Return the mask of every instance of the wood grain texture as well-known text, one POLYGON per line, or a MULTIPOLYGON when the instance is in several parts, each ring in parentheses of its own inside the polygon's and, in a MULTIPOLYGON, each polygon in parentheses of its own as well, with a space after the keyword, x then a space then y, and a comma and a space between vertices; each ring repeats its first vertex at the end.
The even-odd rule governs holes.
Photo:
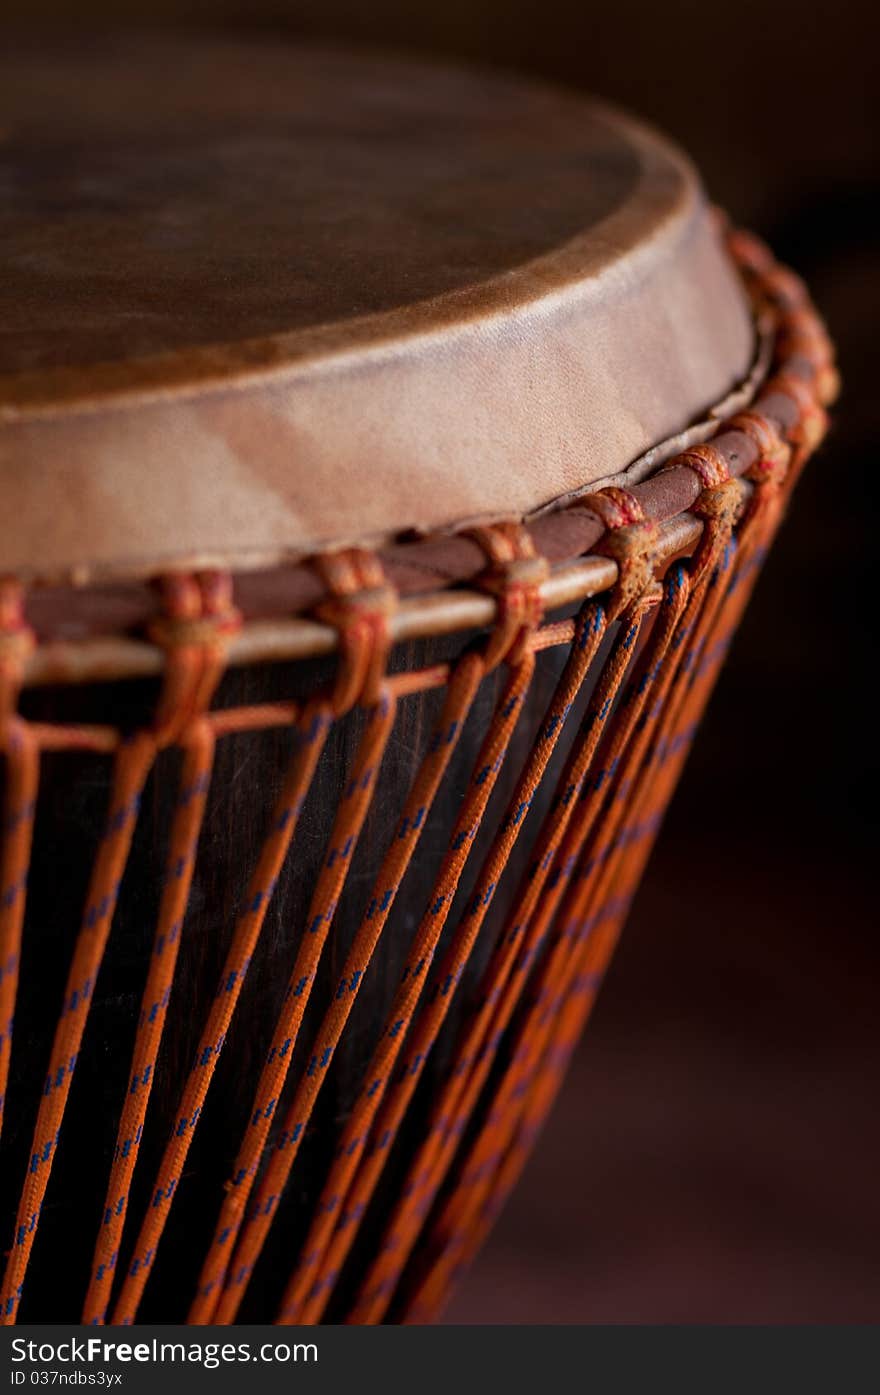
POLYGON ((675 148, 628 120, 583 100, 503 77, 297 47, 131 39, 58 51, 16 50, 0 58, 0 304, 0 554, 3 566, 38 580, 145 573, 173 563, 265 566, 321 546, 522 513, 610 474, 702 413, 748 373, 753 330, 739 285, 715 236, 695 173, 675 148))

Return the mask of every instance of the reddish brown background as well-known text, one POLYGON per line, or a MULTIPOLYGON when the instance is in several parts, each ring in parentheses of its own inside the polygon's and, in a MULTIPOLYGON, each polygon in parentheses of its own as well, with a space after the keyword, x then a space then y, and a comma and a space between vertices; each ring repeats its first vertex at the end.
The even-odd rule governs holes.
MULTIPOLYGON (((514 67, 583 87, 627 105, 676 136, 698 161, 713 196, 771 240, 777 251, 808 278, 839 342, 845 385, 833 437, 808 473, 711 709, 593 1022, 543 1141, 511 1206, 447 1316, 457 1322, 876 1321, 880 1315, 880 1154, 878 993, 880 968, 874 869, 876 781, 875 700, 868 674, 874 582, 876 335, 880 193, 876 56, 880 31, 873 5, 841 0, 834 7, 787 0, 690 1, 615 0, 598 5, 508 0, 371 0, 135 0, 83 0, 74 19, 156 24, 342 39, 514 67)), ((73 11, 60 0, 14 0, 7 11, 16 23, 71 28, 73 11)))

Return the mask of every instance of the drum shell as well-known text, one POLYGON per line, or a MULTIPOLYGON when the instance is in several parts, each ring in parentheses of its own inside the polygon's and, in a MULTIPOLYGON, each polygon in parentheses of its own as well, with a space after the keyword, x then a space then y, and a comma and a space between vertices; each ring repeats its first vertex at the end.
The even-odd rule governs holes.
MULTIPOLYGON (((162 889, 182 753, 162 751, 148 780, 101 973, 95 992, 22 1306, 21 1319, 78 1321, 102 1209, 162 889)), ((183 1322, 253 1102, 254 1091, 308 916, 309 900, 366 718, 358 709, 334 725, 274 894, 193 1143, 138 1319, 183 1322)), ((142 1217, 221 971, 224 957, 293 747, 291 730, 282 727, 220 736, 170 1004, 131 1196, 122 1262, 133 1239, 132 1219, 142 1217)), ((112 756, 64 750, 42 755, 0 1184, 4 1197, 15 1198, 27 1163, 33 1122, 110 791, 112 756)), ((269 1321, 304 1234, 387 1013, 420 916, 425 910, 463 795, 506 673, 502 668, 483 682, 322 1088, 281 1209, 241 1313, 244 1320, 269 1321)), ((323 954, 276 1120, 307 1063, 312 1040, 333 997, 346 952, 370 899, 371 888, 444 697, 438 689, 402 697, 374 796, 323 954)), ((486 963, 600 666, 597 660, 571 715, 478 940, 361 1234, 338 1299, 353 1288, 421 1134, 486 963)), ((562 669, 568 644, 538 653, 534 680, 440 943, 441 953, 457 925, 562 669)), ((132 681, 30 690, 23 695, 22 715, 39 722, 112 724, 124 732, 144 728, 156 706, 158 682, 132 681)), ((334 659, 229 670, 213 704, 219 708, 304 699, 332 681, 334 659)), ((429 669, 483 641, 467 636, 447 636, 398 646, 391 670, 429 669)))

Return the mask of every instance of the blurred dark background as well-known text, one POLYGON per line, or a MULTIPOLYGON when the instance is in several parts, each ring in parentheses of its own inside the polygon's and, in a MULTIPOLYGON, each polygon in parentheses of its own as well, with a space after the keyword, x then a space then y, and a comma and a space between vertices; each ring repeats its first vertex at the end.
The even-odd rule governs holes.
POLYGON ((876 1022, 880 964, 875 882, 876 699, 869 675, 875 568, 875 417, 880 193, 876 7, 856 1, 741 0, 737 2, 520 0, 302 0, 81 0, 74 11, 60 0, 6 0, 12 23, 67 28, 93 21, 340 40, 512 68, 587 89, 627 106, 677 138, 699 165, 711 195, 807 278, 838 342, 844 385, 831 437, 807 472, 709 713, 588 1033, 540 1147, 503 1219, 447 1316, 455 1322, 842 1322, 880 1319, 880 1033, 876 1022))

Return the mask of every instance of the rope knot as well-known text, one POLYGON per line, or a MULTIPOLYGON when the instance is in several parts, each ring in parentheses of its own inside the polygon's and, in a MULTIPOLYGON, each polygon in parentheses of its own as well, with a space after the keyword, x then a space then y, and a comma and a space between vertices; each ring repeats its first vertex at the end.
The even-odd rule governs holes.
POLYGON ((188 648, 225 648, 230 638, 240 630, 242 622, 240 614, 232 602, 232 583, 228 573, 207 572, 200 574, 167 574, 158 579, 157 584, 161 598, 162 612, 151 620, 147 627, 149 637, 165 649, 188 648))
POLYGON ((595 549, 598 553, 609 556, 617 563, 618 577, 609 599, 608 610, 609 618, 615 618, 632 603, 651 590, 655 579, 656 557, 659 535, 658 525, 649 519, 641 523, 625 525, 608 532, 595 549))
POLYGON ((632 492, 624 488, 616 486, 610 486, 605 489, 582 496, 577 501, 579 506, 584 506, 597 515, 607 530, 614 530, 644 522, 645 516, 642 505, 632 492))
POLYGON ((179 741, 186 728, 203 715, 209 705, 224 668, 229 644, 241 627, 241 615, 233 603, 231 578, 227 572, 165 574, 157 580, 162 610, 147 626, 148 636, 166 652, 166 666, 163 685, 154 721, 157 744, 162 747, 179 741))
POLYGON ((314 617, 335 628, 339 639, 340 661, 330 703, 334 716, 338 719, 358 704, 374 705, 380 698, 392 642, 391 623, 398 601, 397 593, 387 580, 383 567, 376 554, 366 549, 348 548, 337 552, 318 555, 311 561, 329 594, 313 608, 314 617))
POLYGON ((697 444, 675 456, 665 468, 670 469, 686 468, 696 475, 702 486, 700 494, 690 507, 691 512, 706 521, 703 532, 690 564, 689 575, 692 588, 712 569, 741 512, 746 492, 742 481, 731 477, 726 457, 712 441, 697 444))
POLYGON ((541 588, 549 575, 549 565, 546 559, 538 554, 528 530, 519 523, 501 523, 470 529, 467 534, 481 547, 489 564, 473 583, 497 600, 497 618, 484 655, 484 663, 488 672, 504 662, 514 666, 522 661, 530 638, 543 619, 544 607, 541 588))
POLYGON ((691 511, 701 517, 716 522, 723 528, 732 528, 740 514, 747 494, 746 486, 743 481, 737 478, 729 478, 717 485, 703 490, 692 506, 691 511))
POLYGON ((748 490, 744 481, 738 478, 729 478, 717 485, 703 490, 692 506, 692 512, 705 520, 703 532, 690 563, 690 576, 692 589, 713 570, 741 515, 748 495, 748 490))
POLYGON ((745 477, 760 485, 781 489, 787 476, 791 459, 791 446, 785 442, 775 424, 758 411, 745 410, 731 417, 727 424, 728 428, 742 433, 754 444, 758 452, 758 459, 745 473, 745 477))
POLYGON ((730 477, 728 464, 724 455, 710 442, 698 444, 675 456, 666 468, 687 467, 698 477, 705 491, 711 491, 727 483, 730 477))
POLYGON ((611 486, 606 489, 588 494, 578 501, 599 516, 607 531, 594 550, 598 553, 610 557, 617 563, 618 577, 609 599, 608 608, 609 619, 615 618, 631 604, 652 591, 654 585, 659 529, 657 523, 647 517, 641 503, 633 493, 620 487, 611 486))

